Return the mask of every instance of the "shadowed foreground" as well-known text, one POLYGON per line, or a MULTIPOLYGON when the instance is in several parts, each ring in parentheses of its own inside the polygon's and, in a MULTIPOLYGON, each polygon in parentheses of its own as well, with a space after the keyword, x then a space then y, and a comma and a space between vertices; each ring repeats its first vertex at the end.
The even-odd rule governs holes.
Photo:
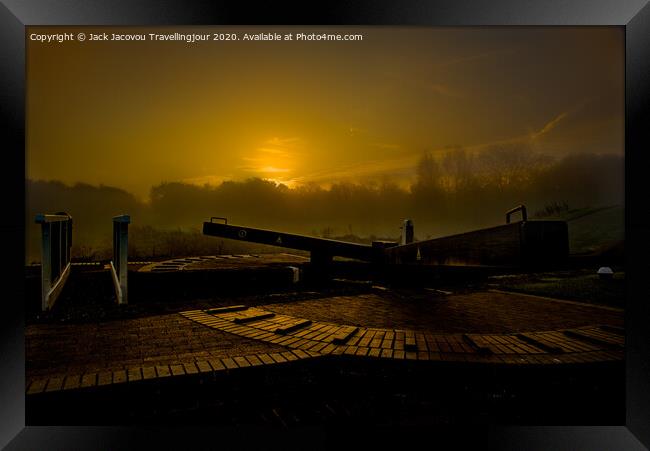
MULTIPOLYGON (((117 307, 101 288, 104 272, 97 270, 76 270, 54 312, 27 321, 27 424, 121 424, 170 422, 183 424, 300 426, 330 424, 446 424, 458 422, 544 424, 615 424, 624 422, 624 369, 616 339, 623 324, 622 309, 554 300, 526 295, 491 291, 480 278, 433 288, 402 288, 349 281, 307 285, 247 286, 248 293, 215 295, 214 287, 199 284, 173 302, 133 297, 133 305, 117 307), (366 339, 366 358, 356 346, 337 348, 290 338, 304 333, 299 329, 284 336, 256 332, 257 328, 286 318, 312 319, 315 328, 319 322, 363 327, 347 344, 364 344, 363 331, 385 330, 381 340, 366 339), (241 304, 257 307, 239 315, 254 315, 256 311, 276 313, 276 318, 239 325, 230 323, 227 315, 206 316, 208 324, 178 313, 241 304), (508 345, 513 355, 500 355, 504 345, 490 345, 497 354, 484 354, 477 334, 508 334, 511 338, 520 332, 530 332, 540 348, 526 341, 508 345), (563 336, 567 347, 561 354, 543 351, 545 330, 571 328, 597 335, 596 342, 585 341, 585 336, 563 336), (403 330, 412 330, 417 353, 400 351, 399 340, 403 330), (523 358, 515 353, 517 346, 540 353, 523 358), (81 315, 75 313, 82 302, 95 307, 81 315), (387 336, 393 337, 388 349, 373 351, 373 346, 385 346, 387 336), (584 358, 573 357, 579 349, 594 350, 584 358), (452 354, 460 345, 467 354, 452 354), (463 333, 476 339, 463 342, 463 333), (595 325, 611 329, 583 329, 595 325), (444 343, 434 341, 444 333, 444 343)), ((182 272, 184 277, 201 276, 202 269, 182 272)), ((236 269, 236 259, 226 259, 231 271, 236 269)), ((150 274, 157 281, 172 274, 150 274)), ((274 277, 285 277, 275 268, 274 277)))

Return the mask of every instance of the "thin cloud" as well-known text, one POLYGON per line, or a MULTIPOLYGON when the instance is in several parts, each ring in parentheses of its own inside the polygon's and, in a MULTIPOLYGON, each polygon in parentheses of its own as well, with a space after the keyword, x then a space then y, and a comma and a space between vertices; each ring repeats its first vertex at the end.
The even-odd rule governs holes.
POLYGON ((563 112, 557 116, 553 119, 547 123, 538 131, 532 134, 531 138, 534 140, 539 138, 547 134, 557 127, 558 124, 568 116, 568 112, 563 112))
POLYGON ((280 168, 272 166, 264 166, 266 167, 257 168, 256 171, 262 173, 286 173, 290 172, 290 169, 286 168, 280 168))
POLYGON ((340 166, 330 170, 314 172, 294 179, 296 182, 303 183, 329 183, 346 180, 364 178, 375 176, 400 173, 406 175, 412 174, 419 154, 410 154, 402 157, 386 160, 375 160, 352 165, 340 166))
POLYGON ((569 116, 569 111, 561 113, 546 123, 537 131, 530 133, 500 140, 476 144, 468 146, 464 146, 465 149, 471 152, 477 152, 496 146, 502 145, 525 144, 529 144, 548 134, 553 130, 564 120, 569 116))
POLYGON ((284 156, 288 155, 288 153, 284 150, 275 148, 263 147, 262 147, 255 149, 259 152, 271 154, 275 155, 284 156))
POLYGON ((265 144, 273 146, 282 147, 288 147, 298 143, 301 139, 298 137, 290 137, 286 138, 274 137, 266 141, 265 144))
POLYGON ((237 169, 241 171, 256 173, 262 174, 269 173, 287 173, 291 171, 289 168, 284 168, 273 166, 239 166, 237 169))

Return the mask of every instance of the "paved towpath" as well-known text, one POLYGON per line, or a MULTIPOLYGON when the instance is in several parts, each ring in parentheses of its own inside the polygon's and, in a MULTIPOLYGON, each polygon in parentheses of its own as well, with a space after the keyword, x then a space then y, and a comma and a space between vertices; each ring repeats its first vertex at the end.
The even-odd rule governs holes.
POLYGON ((378 289, 372 293, 270 304, 224 313, 193 309, 178 313, 87 324, 32 324, 26 330, 27 394, 131 382, 148 379, 235 370, 262 365, 273 365, 326 355, 346 355, 361 358, 380 358, 508 364, 537 364, 582 363, 623 359, 623 312, 575 303, 556 302, 530 296, 493 292, 447 293, 428 291, 406 293, 378 289))

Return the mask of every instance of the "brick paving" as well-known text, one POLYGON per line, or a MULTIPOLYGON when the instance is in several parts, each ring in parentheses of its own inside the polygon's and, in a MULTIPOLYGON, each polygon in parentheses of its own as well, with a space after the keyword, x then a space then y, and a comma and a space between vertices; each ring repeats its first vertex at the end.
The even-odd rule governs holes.
POLYGON ((524 295, 489 292, 478 292, 447 295, 435 292, 408 292, 386 291, 377 293, 353 296, 345 296, 265 305, 264 309, 272 312, 321 321, 380 328, 401 328, 448 333, 508 333, 578 327, 591 324, 601 324, 623 327, 623 312, 609 310, 586 304, 554 302, 524 295))
POLYGON ((176 314, 171 314, 91 324, 40 324, 27 326, 25 334, 26 342, 26 371, 28 379, 48 376, 116 371, 145 366, 188 364, 211 359, 262 353, 285 351, 283 347, 205 327, 176 314))
POLYGON ((622 338, 623 312, 585 304, 557 302, 529 296, 499 292, 480 292, 457 294, 398 292, 388 290, 376 293, 271 304, 249 308, 235 307, 188 311, 181 313, 87 324, 33 324, 26 328, 26 389, 29 394, 107 385, 142 380, 235 370, 262 365, 273 365, 325 355, 416 360, 508 364, 586 363, 622 359, 624 343, 622 338))
POLYGON ((602 362, 622 359, 624 344, 623 329, 595 324, 578 328, 509 334, 443 333, 421 332, 408 329, 386 329, 362 327, 315 321, 269 312, 259 307, 243 309, 220 309, 210 311, 194 310, 181 313, 185 317, 211 328, 231 332, 242 336, 279 344, 298 352, 309 352, 318 355, 347 355, 355 357, 464 362, 475 364, 522 365, 548 365, 602 362))

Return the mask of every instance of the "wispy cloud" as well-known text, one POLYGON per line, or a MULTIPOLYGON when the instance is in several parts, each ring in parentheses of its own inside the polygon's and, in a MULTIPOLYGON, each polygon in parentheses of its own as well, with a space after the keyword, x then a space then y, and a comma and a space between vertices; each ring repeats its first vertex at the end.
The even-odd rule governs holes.
POLYGON ((557 127, 558 124, 565 119, 568 115, 568 110, 567 112, 563 112, 548 122, 539 130, 531 134, 531 139, 535 140, 547 134, 557 127))
POLYGON ((259 152, 276 155, 286 155, 289 153, 285 150, 276 148, 268 147, 262 147, 255 149, 259 152))
POLYGON ((240 158, 242 159, 242 160, 250 162, 255 162, 259 161, 259 158, 256 157, 244 156, 240 158))
MULTIPOLYGON (((248 172, 261 174, 270 173, 285 173, 290 172, 290 168, 285 168, 269 165, 262 166, 260 165, 245 165, 237 167, 238 170, 248 172)), ((260 160, 252 159, 245 159, 254 162, 260 160)))
POLYGON ((289 147, 296 144, 300 142, 300 138, 296 137, 287 137, 283 138, 277 137, 272 137, 264 143, 271 146, 284 147, 289 147))
POLYGON ((286 168, 280 168, 272 166, 264 166, 266 167, 256 168, 255 171, 261 173, 286 173, 290 172, 290 169, 286 168))
POLYGON ((524 145, 539 144, 539 140, 540 138, 549 134, 564 120, 571 114, 567 111, 559 114, 547 122, 538 130, 504 139, 476 144, 469 146, 465 146, 465 150, 472 152, 479 152, 495 146, 504 145, 511 145, 520 144, 524 145))
POLYGON ((343 181, 357 180, 374 177, 378 177, 386 174, 399 175, 406 177, 413 175, 415 165, 420 154, 414 154, 412 153, 398 158, 366 161, 352 165, 339 166, 331 169, 309 173, 304 176, 293 178, 296 183, 310 183, 325 184, 343 181))
MULTIPOLYGON (((403 153, 398 157, 379 160, 373 160, 312 173, 292 179, 298 184, 312 182, 320 184, 325 184, 348 180, 356 180, 373 177, 378 177, 388 174, 404 178, 413 177, 418 159, 422 156, 422 151, 412 151, 407 153, 403 153)), ((469 152, 480 152, 495 146, 520 144, 526 145, 550 133, 564 120, 570 115, 568 111, 559 114, 547 122, 538 130, 530 133, 514 136, 509 138, 463 146, 469 152)), ((430 149, 431 153, 443 154, 449 151, 449 147, 430 149)), ((380 145, 398 148, 399 146, 395 144, 374 143, 373 145, 380 145)))

